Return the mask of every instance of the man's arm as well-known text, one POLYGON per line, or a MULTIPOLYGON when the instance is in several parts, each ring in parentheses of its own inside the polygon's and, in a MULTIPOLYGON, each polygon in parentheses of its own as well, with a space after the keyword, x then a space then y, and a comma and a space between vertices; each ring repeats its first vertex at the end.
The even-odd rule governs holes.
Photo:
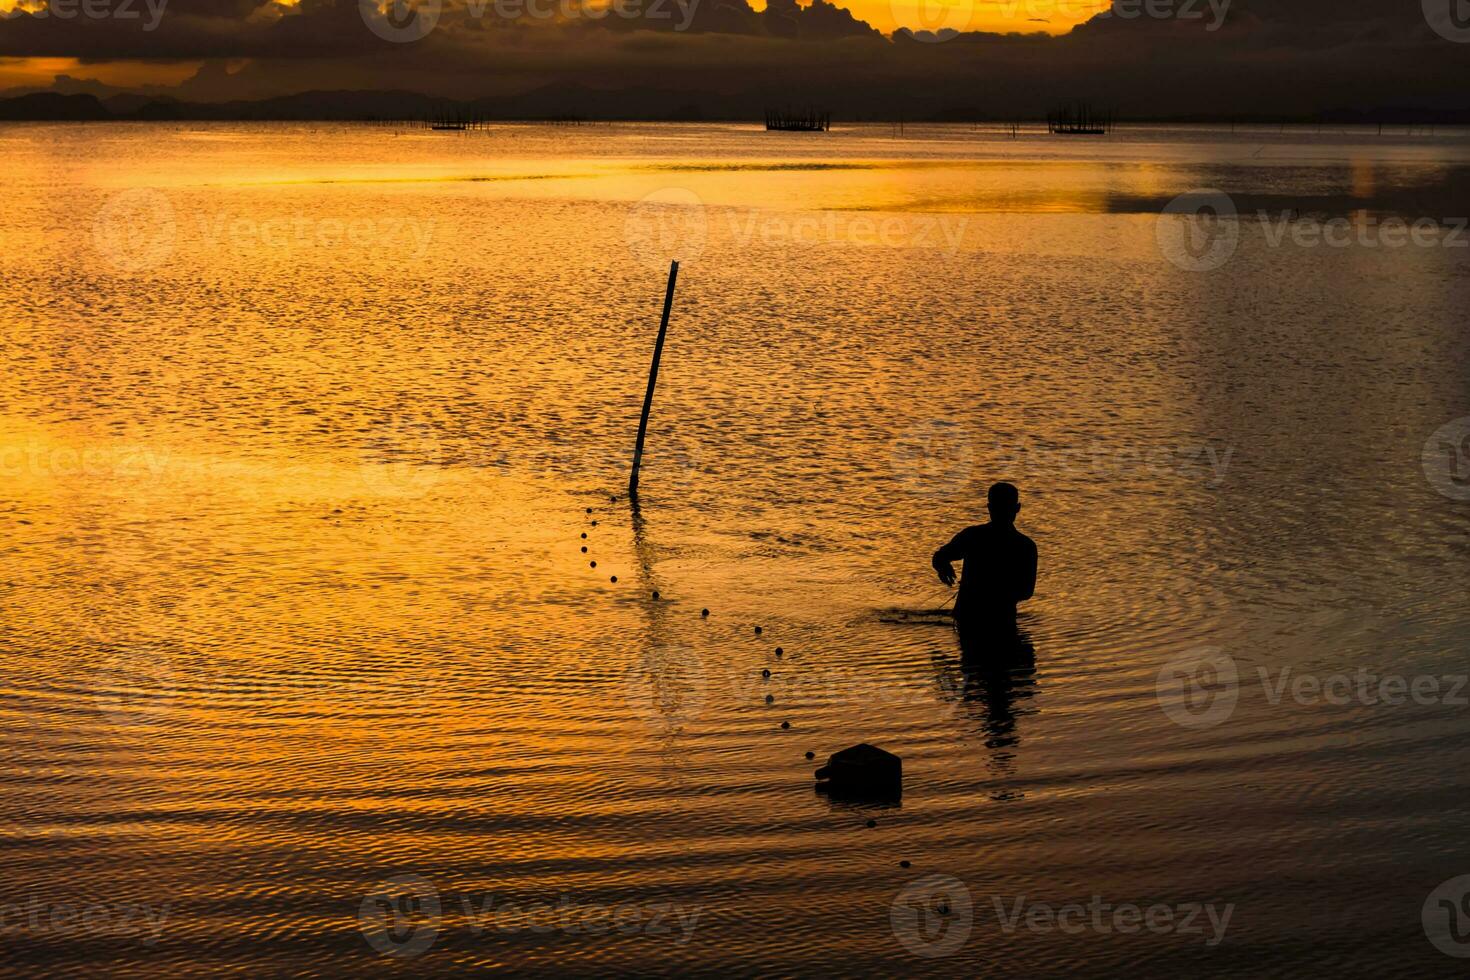
POLYGON ((1038 561, 1037 550, 1033 542, 1027 539, 1025 552, 1016 584, 1017 590, 1016 601, 1020 602, 1028 599, 1034 595, 1034 591, 1038 561))
POLYGON ((963 540, 965 532, 961 531, 953 537, 950 541, 935 552, 931 563, 941 581, 946 585, 953 585, 956 578, 952 565, 952 561, 964 559, 966 550, 963 540))

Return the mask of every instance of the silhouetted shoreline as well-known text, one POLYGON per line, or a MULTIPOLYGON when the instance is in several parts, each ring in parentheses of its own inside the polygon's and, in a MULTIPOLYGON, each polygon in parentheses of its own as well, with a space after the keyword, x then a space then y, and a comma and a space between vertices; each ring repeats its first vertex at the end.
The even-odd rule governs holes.
MULTIPOLYGON (((0 121, 146 121, 415 122, 449 115, 503 122, 577 119, 586 122, 762 122, 767 108, 762 96, 749 96, 749 105, 715 94, 583 89, 579 86, 548 86, 512 97, 454 100, 401 90, 310 91, 264 99, 202 102, 124 93, 101 97, 89 93, 33 92, 0 98, 0 121), (643 110, 628 110, 629 105, 645 106, 643 110)), ((1343 108, 1310 115, 1235 114, 1203 113, 1198 115, 1154 114, 1135 107, 1118 111, 1118 123, 1266 126, 1376 126, 1395 127, 1470 126, 1470 109, 1436 109, 1420 107, 1343 108)), ((870 108, 832 108, 833 123, 891 122, 1045 126, 1046 109, 1012 115, 961 107, 945 107, 920 115, 870 108)))

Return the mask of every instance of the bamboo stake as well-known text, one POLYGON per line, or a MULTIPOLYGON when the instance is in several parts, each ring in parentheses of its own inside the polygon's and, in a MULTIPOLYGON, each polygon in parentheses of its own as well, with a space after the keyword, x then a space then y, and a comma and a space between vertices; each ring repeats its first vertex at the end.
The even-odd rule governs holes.
POLYGON ((633 458, 629 484, 629 498, 637 498, 639 474, 647 427, 657 376, 671 310, 678 270, 678 261, 671 262, 663 311, 652 359, 646 392, 641 414, 633 458))

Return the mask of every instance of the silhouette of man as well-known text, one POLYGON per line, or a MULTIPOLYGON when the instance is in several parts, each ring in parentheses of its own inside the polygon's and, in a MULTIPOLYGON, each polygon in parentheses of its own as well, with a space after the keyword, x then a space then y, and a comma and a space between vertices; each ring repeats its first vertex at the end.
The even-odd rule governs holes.
POLYGON ((1037 550, 1031 539, 1016 529, 1014 522, 1020 506, 1017 488, 1010 483, 998 482, 989 488, 986 500, 991 522, 965 528, 933 555, 932 564, 942 582, 953 586, 956 576, 951 562, 961 559, 965 564, 953 615, 962 640, 1016 633, 1016 604, 1033 596, 1037 566, 1037 550))

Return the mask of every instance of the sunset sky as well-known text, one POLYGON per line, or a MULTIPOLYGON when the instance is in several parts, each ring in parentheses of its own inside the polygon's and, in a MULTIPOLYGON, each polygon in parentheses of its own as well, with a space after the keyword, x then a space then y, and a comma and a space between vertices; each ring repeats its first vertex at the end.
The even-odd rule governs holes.
POLYGON ((1122 0, 1113 10, 1094 0, 683 0, 542 0, 444 0, 427 34, 399 44, 382 36, 355 0, 299 0, 291 5, 243 0, 88 0, 109 17, 81 15, 81 0, 63 0, 53 13, 34 0, 2 0, 12 15, 0 21, 0 87, 12 93, 45 88, 107 96, 124 91, 203 102, 270 97, 315 90, 402 91, 456 99, 513 99, 545 88, 627 93, 610 105, 656 115, 682 99, 697 112, 717 115, 796 95, 850 116, 901 113, 915 117, 1004 118, 1065 98, 1094 98, 1132 116, 1307 113, 1345 109, 1457 109, 1470 61, 1470 45, 1446 8, 1372 0, 1122 0))

